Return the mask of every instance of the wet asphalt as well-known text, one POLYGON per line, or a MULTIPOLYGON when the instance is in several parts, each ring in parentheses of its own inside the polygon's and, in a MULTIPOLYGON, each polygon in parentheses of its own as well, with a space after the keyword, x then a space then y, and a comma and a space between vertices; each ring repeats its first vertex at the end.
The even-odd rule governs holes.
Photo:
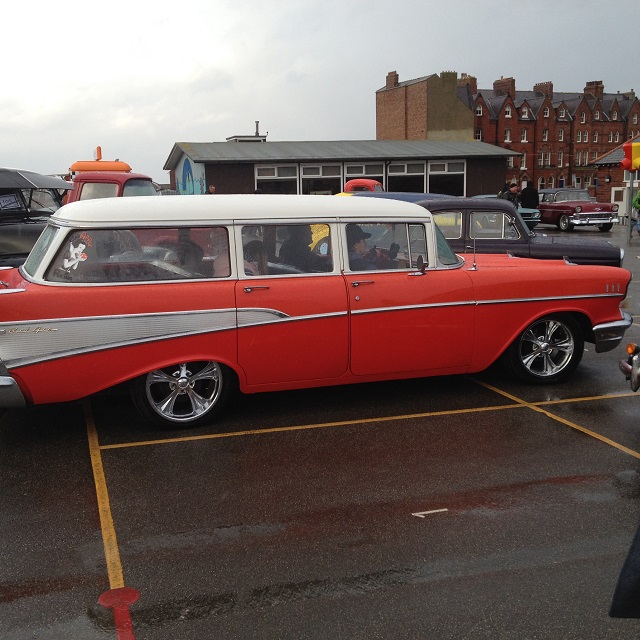
MULTIPOLYGON (((435 378, 240 397, 215 428, 165 433, 143 424, 121 388, 83 402, 6 412, 0 419, 0 639, 274 639, 560 639, 638 638, 640 620, 608 617, 614 587, 639 519, 640 394, 633 394, 616 366, 625 349, 596 355, 589 344, 582 363, 570 382, 550 387, 528 387, 506 378, 498 368, 470 377, 435 378), (120 594, 132 588, 139 600, 115 614, 97 601, 106 592, 120 594)), ((582 237, 609 239, 626 249, 625 266, 635 274, 625 306, 636 319, 624 342, 640 338, 640 238, 628 239, 628 227, 618 227, 606 234, 591 228, 573 231, 582 237)))

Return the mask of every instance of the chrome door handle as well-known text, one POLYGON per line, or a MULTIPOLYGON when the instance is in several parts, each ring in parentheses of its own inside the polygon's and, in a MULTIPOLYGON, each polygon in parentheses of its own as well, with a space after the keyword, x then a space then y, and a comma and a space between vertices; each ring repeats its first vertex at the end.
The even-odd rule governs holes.
POLYGON ((366 280, 364 281, 356 281, 352 282, 352 286, 355 287, 368 284, 373 284, 376 282, 373 280, 366 280))
POLYGON ((267 286, 248 286, 243 289, 245 293, 250 293, 255 290, 266 290, 270 288, 267 286))

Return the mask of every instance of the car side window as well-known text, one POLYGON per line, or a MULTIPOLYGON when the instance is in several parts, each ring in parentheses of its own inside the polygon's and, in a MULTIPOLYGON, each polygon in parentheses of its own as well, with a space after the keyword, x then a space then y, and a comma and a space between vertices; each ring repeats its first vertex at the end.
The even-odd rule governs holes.
POLYGON ((346 242, 348 253, 348 263, 350 271, 381 270, 401 270, 414 269, 418 267, 419 257, 426 263, 428 258, 427 252, 425 225, 389 222, 381 223, 365 223, 353 224, 346 224, 346 242))
POLYGON ((433 218, 445 237, 448 239, 458 239, 462 237, 462 212, 458 210, 443 211, 433 212, 433 218))
POLYGON ((329 224, 304 224, 276 225, 244 225, 242 232, 243 271, 245 276, 284 275, 325 273, 333 271, 332 246, 329 224))
POLYGON ((45 276, 46 280, 53 282, 86 283, 108 283, 199 279, 230 276, 227 229, 222 227, 163 227, 150 228, 78 230, 71 233, 62 245, 45 276), (221 262, 218 272, 214 272, 216 260, 221 262))
POLYGON ((514 239, 519 237, 519 232, 508 215, 500 211, 482 211, 478 212, 472 212, 470 218, 470 237, 474 239, 514 239))

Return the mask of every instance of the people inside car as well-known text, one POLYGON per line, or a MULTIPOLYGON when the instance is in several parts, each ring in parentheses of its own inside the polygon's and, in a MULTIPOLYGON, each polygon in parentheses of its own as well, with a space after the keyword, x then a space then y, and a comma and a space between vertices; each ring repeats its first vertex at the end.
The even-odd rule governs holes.
POLYGON ((312 240, 312 233, 310 225, 291 225, 287 227, 288 237, 283 243, 279 252, 279 258, 284 263, 295 267, 304 272, 311 272, 326 271, 331 268, 331 263, 328 259, 313 252, 310 247, 312 240))
POLYGON ((376 264, 366 258, 367 252, 367 248, 365 240, 371 237, 371 234, 364 232, 360 226, 355 224, 348 224, 346 228, 347 241, 349 252, 349 266, 352 271, 359 271, 376 269, 376 264))
POLYGON ((244 245, 244 262, 245 274, 251 276, 266 275, 268 272, 268 261, 266 251, 262 242, 258 240, 253 240, 244 245))

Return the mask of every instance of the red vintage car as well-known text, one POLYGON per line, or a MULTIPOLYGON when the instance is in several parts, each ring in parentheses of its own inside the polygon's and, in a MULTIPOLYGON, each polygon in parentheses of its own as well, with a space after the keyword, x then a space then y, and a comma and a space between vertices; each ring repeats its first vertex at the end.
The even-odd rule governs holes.
POLYGON ((451 250, 428 211, 412 203, 383 199, 264 195, 190 196, 99 199, 67 205, 54 214, 24 265, 3 272, 0 294, 0 408, 75 400, 127 381, 140 413, 162 427, 188 427, 213 421, 238 388, 246 393, 405 378, 475 373, 502 359, 510 372, 531 383, 555 383, 569 376, 580 362, 585 341, 594 343, 596 353, 616 348, 632 320, 621 308, 631 276, 625 268, 577 265, 558 260, 536 260, 500 255, 479 255, 467 262, 451 250))
POLYGON ((618 204, 593 202, 588 191, 580 189, 560 188, 556 189, 540 189, 540 202, 539 207, 541 215, 540 224, 551 224, 563 231, 571 231, 577 226, 597 226, 600 231, 610 231, 614 224, 619 223, 618 212, 618 204))

